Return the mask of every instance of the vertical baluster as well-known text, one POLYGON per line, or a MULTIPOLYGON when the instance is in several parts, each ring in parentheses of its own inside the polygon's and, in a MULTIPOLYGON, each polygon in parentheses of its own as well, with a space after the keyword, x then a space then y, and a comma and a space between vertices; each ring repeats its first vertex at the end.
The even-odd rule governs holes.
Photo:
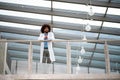
POLYGON ((107 42, 105 40, 104 50, 105 56, 106 68, 106 73, 109 74, 110 74, 110 63, 109 52, 107 42))
POLYGON ((32 41, 30 41, 29 49, 28 54, 28 74, 31 74, 32 72, 32 52, 33 54, 32 45, 32 41))
POLYGON ((71 74, 71 47, 68 41, 66 47, 67 51, 66 49, 67 61, 67 73, 70 74, 71 74))
POLYGON ((6 70, 6 66, 7 62, 6 64, 7 54, 7 42, 5 42, 5 46, 4 59, 4 68, 3 73, 4 75, 6 70))

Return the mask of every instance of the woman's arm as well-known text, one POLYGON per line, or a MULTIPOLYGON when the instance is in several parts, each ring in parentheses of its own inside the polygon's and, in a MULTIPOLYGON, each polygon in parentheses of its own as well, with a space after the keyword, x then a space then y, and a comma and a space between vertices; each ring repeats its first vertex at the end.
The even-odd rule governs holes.
POLYGON ((50 32, 50 36, 49 36, 48 40, 55 40, 54 33, 52 32, 50 32))
POLYGON ((44 35, 41 33, 38 38, 38 40, 44 40, 44 35))

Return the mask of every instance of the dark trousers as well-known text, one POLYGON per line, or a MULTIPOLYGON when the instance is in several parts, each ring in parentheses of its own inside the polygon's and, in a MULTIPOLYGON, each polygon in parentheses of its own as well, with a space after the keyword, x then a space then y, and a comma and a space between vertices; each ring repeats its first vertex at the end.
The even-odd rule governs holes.
POLYGON ((43 55, 43 59, 42 62, 45 63, 51 63, 50 57, 48 49, 44 49, 43 55))

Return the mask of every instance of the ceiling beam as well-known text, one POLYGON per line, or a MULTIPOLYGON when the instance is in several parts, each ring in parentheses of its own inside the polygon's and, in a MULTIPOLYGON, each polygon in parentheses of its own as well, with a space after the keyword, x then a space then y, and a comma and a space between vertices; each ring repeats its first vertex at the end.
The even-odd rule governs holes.
MULTIPOLYGON (((86 14, 85 12, 72 11, 64 10, 55 9, 52 11, 51 12, 50 8, 46 8, 31 6, 21 5, 19 4, 5 3, 0 2, 0 9, 14 10, 17 11, 27 12, 34 13, 43 14, 57 16, 68 17, 82 19, 87 19, 86 14)), ((116 18, 112 15, 106 16, 108 17, 103 17, 103 15, 97 14, 95 15, 90 17, 89 15, 90 19, 91 19, 99 21, 104 21, 111 22, 120 23, 120 17, 119 19, 120 16, 116 16, 119 18, 116 18), (114 17, 109 17, 112 16, 114 17)))
MULTIPOLYGON (((38 33, 39 30, 26 29, 14 27, 12 27, 8 25, 6 26, 0 25, 0 31, 3 32, 8 32, 22 34, 29 35, 38 36, 39 32, 38 33)), ((73 24, 69 24, 65 23, 64 24, 60 22, 54 22, 53 27, 54 25, 54 28, 69 30, 78 31, 82 31, 82 25, 73 24)), ((103 27, 101 31, 101 33, 105 34, 116 35, 120 35, 120 33, 119 29, 113 28, 107 28, 103 27)), ((92 31, 91 29, 90 33, 98 33, 99 31, 98 32, 98 27, 96 26, 92 26, 92 31)), ((46 23, 44 22, 42 23, 41 21, 39 22, 41 26, 43 23, 46 23)))
POLYGON ((5 32, 18 34, 32 36, 39 36, 39 30, 34 30, 22 28, 14 27, 9 27, 9 25, 7 26, 1 26, 0 24, 0 32, 5 32))
POLYGON ((0 15, 0 21, 10 22, 17 23, 26 24, 33 25, 37 25, 38 26, 45 23, 50 23, 50 21, 46 20, 35 19, 29 18, 16 17, 12 16, 0 15))
MULTIPOLYGON (((39 36, 39 30, 21 29, 20 28, 14 28, 14 27, 6 27, 6 26, 0 26, 0 32, 4 32, 4 33, 19 34, 19 35, 31 36, 31 38, 29 37, 29 39, 33 39, 33 37, 32 36, 34 36, 34 38, 39 36)), ((60 33, 54 31, 55 34, 55 37, 56 39, 66 39, 67 40, 67 39, 73 39, 73 36, 74 36, 74 39, 81 39, 81 35, 80 34, 77 34, 77 35, 73 35, 72 38, 71 35, 68 34, 60 33)), ((119 46, 120 45, 119 42, 113 42, 113 43, 109 43, 109 45, 116 45, 116 46, 119 46)), ((89 36, 87 36, 88 39, 92 39, 92 40, 95 40, 96 39, 96 37, 93 37, 89 35, 89 36)), ((18 39, 25 39, 21 37, 21 38, 20 37, 18 39)), ((5 35, 3 37, 5 37, 5 35)), ((99 44, 101 44, 100 42, 99 44)), ((12 39, 12 36, 11 36, 12 39)), ((116 32, 118 32, 116 31, 116 32)), ((119 31, 119 30, 118 30, 119 31)), ((14 36, 13 37, 14 37, 14 36)), ((6 37, 7 38, 7 37, 6 37)), ((10 37, 9 38, 10 38, 10 37)), ((15 39, 15 38, 14 38, 15 39)), ((102 44, 103 44, 103 43, 102 44)))
MULTIPOLYGON (((109 3, 104 1, 92 0, 91 1, 91 5, 95 6, 106 7, 116 8, 120 8, 120 4, 118 3, 109 3)), ((77 4, 81 4, 85 5, 90 4, 90 0, 54 0, 52 1, 62 2, 73 3, 77 4)))
MULTIPOLYGON (((57 32, 57 31, 54 31, 54 34, 55 34, 55 38, 60 39, 61 38, 61 39, 72 39, 73 40, 73 39, 81 39, 81 34, 68 34, 68 33, 65 34, 65 33, 62 33, 62 32, 57 32), (72 35, 73 35, 73 36, 72 35), (72 36, 72 37, 71 36, 72 36)), ((37 36, 39 36, 39 30, 36 30, 36 32, 34 32, 34 35, 37 37, 37 36), (35 33, 36 33, 36 34, 35 33), (37 34, 38 33, 38 34, 37 34)), ((16 32, 16 31, 13 30, 11 31, 9 30, 9 28, 8 28, 8 31, 5 32, 9 33, 9 31, 10 31, 10 33, 13 31, 13 33, 19 34, 19 33, 16 32)), ((25 35, 26 33, 29 34, 31 32, 32 33, 31 31, 29 32, 29 31, 25 31, 25 33, 21 30, 21 33, 24 33, 23 35, 25 35)), ((88 39, 92 39, 93 40, 93 39, 96 39, 96 37, 94 36, 93 37, 87 36, 88 39)), ((2 30, 0 30, 1 32, 2 30)), ((21 35, 21 34, 20 34, 21 35)), ((31 39, 31 38, 30 39, 31 39)))

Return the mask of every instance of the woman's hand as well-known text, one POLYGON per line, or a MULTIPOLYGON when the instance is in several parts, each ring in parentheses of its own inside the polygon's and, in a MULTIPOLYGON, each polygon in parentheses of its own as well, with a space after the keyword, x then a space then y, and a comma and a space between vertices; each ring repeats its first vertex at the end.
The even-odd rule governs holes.
POLYGON ((47 39, 49 37, 46 36, 43 38, 47 39))

